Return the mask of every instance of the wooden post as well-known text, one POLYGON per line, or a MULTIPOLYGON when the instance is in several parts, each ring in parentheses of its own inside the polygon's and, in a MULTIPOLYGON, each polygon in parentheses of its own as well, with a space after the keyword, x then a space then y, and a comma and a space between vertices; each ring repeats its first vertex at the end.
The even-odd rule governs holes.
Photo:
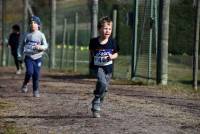
POLYGON ((74 35, 74 59, 73 64, 74 62, 73 67, 73 71, 76 72, 77 70, 77 51, 78 37, 78 15, 77 11, 75 15, 75 19, 74 30, 75 30, 74 35))
POLYGON ((150 33, 149 37, 150 35, 149 39, 149 43, 148 56, 148 75, 147 73, 148 77, 148 81, 149 83, 152 76, 152 51, 153 37, 153 22, 154 24, 153 20, 154 22, 153 18, 154 20, 153 16, 153 12, 154 0, 151 0, 150 3, 150 32, 148 33, 150 33))
POLYGON ((153 6, 154 10, 154 30, 155 44, 156 56, 157 54, 157 52, 158 48, 157 50, 158 44, 158 0, 154 0, 154 8, 153 6))
POLYGON ((65 17, 63 27, 63 41, 61 49, 61 60, 60 69, 63 69, 64 59, 65 51, 66 37, 66 30, 67 20, 65 17))
POLYGON ((200 24, 199 26, 200 20, 200 0, 196 0, 195 3, 196 1, 195 5, 196 3, 195 9, 196 7, 196 14, 195 25, 196 23, 195 28, 195 33, 194 31, 195 37, 194 47, 193 58, 193 87, 196 91, 198 88, 198 60, 199 44, 199 32, 200 24))
POLYGON ((6 36, 5 32, 6 34, 6 29, 4 28, 6 28, 5 24, 6 26, 5 22, 6 8, 6 0, 2 0, 2 49, 1 64, 2 66, 6 66, 6 43, 5 42, 6 36))
POLYGON ((134 25, 133 28, 133 40, 132 47, 133 45, 132 49, 133 49, 132 53, 132 57, 131 72, 131 79, 134 80, 135 80, 136 72, 136 67, 137 51, 137 46, 138 40, 137 42, 138 38, 138 7, 139 3, 138 5, 138 0, 134 0, 134 5, 133 3, 134 7, 133 8, 134 14, 133 21, 132 19, 134 25))
POLYGON ((48 61, 50 61, 49 65, 50 69, 55 68, 55 53, 56 49, 55 51, 56 46, 55 48, 56 44, 56 0, 51 0, 51 5, 50 3, 51 7, 51 18, 50 37, 51 41, 50 39, 50 57, 49 55, 50 60, 48 61))
MULTIPOLYGON (((71 31, 71 28, 69 28, 69 25, 66 26, 67 28, 66 29, 67 29, 67 46, 66 46, 67 52, 66 52, 67 54, 66 54, 66 67, 68 68, 69 67, 70 58, 69 58, 70 35, 71 34, 70 31, 71 31)), ((69 21, 68 21, 68 24, 69 24, 69 21)), ((68 19, 69 20, 69 19, 68 19)))
MULTIPOLYGON (((117 11, 115 8, 113 11, 113 23, 112 34, 112 38, 115 39, 116 39, 116 35, 117 21, 117 11)), ((114 61, 113 63, 113 70, 112 77, 114 77, 114 72, 115 68, 114 70, 115 65, 114 67, 114 61)))
POLYGON ((24 11, 23 16, 23 33, 26 33, 28 29, 28 9, 29 3, 28 5, 28 0, 23 0, 24 7, 23 5, 24 8, 23 13, 24 11))
POLYGON ((170 4, 170 0, 160 0, 160 13, 159 20, 160 18, 159 35, 159 39, 157 61, 157 83, 163 85, 167 85, 168 79, 168 47, 169 29, 169 18, 170 4))
POLYGON ((97 37, 98 33, 97 27, 98 19, 98 0, 92 0, 92 13, 91 28, 91 36, 93 37, 97 37))

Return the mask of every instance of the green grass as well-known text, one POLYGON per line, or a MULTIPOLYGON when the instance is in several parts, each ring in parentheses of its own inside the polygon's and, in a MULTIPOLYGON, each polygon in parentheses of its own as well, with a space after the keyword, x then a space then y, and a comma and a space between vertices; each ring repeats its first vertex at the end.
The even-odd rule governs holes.
POLYGON ((6 123, 4 124, 0 124, 0 129, 1 127, 0 133, 5 134, 20 134, 21 133, 17 127, 16 129, 15 123, 6 123))
POLYGON ((157 86, 156 90, 157 89, 162 91, 166 94, 167 93, 173 95, 177 95, 184 96, 191 99, 200 99, 200 88, 197 89, 199 90, 193 90, 191 86, 184 85, 184 84, 177 83, 175 84, 169 84, 166 86, 157 86))
MULTIPOLYGON (((0 126, 1 130, 0 128, 0 133, 5 134, 21 134, 21 130, 20 132, 19 130, 16 126, 16 123, 12 121, 11 122, 7 121, 3 122, 3 121, 0 122, 0 126)), ((0 112, 1 114, 1 110, 5 110, 9 108, 14 106, 15 105, 11 102, 9 102, 2 100, 0 100, 0 112)))
MULTIPOLYGON (((186 88, 192 90, 192 69, 191 56, 183 55, 175 56, 171 55, 169 56, 168 67, 168 85, 173 87, 174 85, 175 91, 177 87, 186 88)), ((114 61, 114 79, 118 79, 126 81, 129 81, 131 78, 131 56, 127 56, 119 55, 118 59, 114 61)), ((74 54, 73 45, 71 45, 69 50, 65 47, 64 63, 62 64, 64 65, 62 69, 60 69, 61 55, 61 47, 56 48, 56 69, 59 70, 63 71, 67 73, 73 73, 73 56, 74 54)), ((77 53, 77 69, 76 73, 86 75, 89 73, 88 64, 88 60, 89 56, 88 47, 84 46, 79 46, 78 44, 77 53)), ((153 56, 152 63, 152 78, 150 82, 145 78, 147 77, 138 77, 136 82, 140 81, 144 84, 155 84, 156 72, 156 60, 155 56, 153 56)), ((139 74, 139 76, 147 76, 147 56, 143 56, 139 58, 138 66, 138 70, 137 74, 139 74)), ((49 61, 48 55, 44 55, 44 67, 48 69, 48 59, 49 61)), ((198 78, 200 82, 200 70, 198 73, 198 78)), ((11 56, 11 65, 15 65, 12 63, 13 61, 11 56)), ((126 83, 131 83, 129 82, 123 82, 126 83)), ((200 90, 199 87, 198 90, 200 90)))
POLYGON ((13 103, 1 100, 0 101, 0 110, 7 109, 5 108, 13 107, 15 105, 13 103))

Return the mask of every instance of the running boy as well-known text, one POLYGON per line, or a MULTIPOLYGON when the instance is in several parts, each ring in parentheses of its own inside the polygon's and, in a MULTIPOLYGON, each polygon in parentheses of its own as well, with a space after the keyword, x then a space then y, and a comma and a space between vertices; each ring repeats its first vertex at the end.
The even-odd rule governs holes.
POLYGON ((90 68, 95 71, 95 73, 97 80, 96 84, 96 88, 94 91, 94 98, 92 101, 92 107, 91 109, 93 113, 93 117, 95 118, 99 118, 100 116, 101 105, 103 101, 106 92, 107 92, 110 79, 111 79, 113 67, 113 60, 117 58, 119 49, 118 48, 115 41, 110 37, 112 32, 112 20, 108 17, 102 17, 98 23, 98 27, 99 35, 97 38, 92 38, 90 41, 89 47, 90 53, 90 68))
POLYGON ((23 46, 25 58, 24 60, 26 68, 26 71, 24 81, 21 90, 24 94, 25 93, 29 90, 28 89, 27 85, 31 78, 32 76, 33 90, 33 96, 36 97, 40 97, 39 90, 39 79, 40 71, 42 63, 42 56, 44 52, 48 47, 48 45, 44 34, 40 31, 40 27, 41 23, 40 18, 36 16, 32 16, 31 19, 31 25, 30 23, 31 28, 31 32, 26 35, 23 43, 24 47, 23 46))
POLYGON ((22 66, 22 60, 19 59, 18 52, 19 43, 20 35, 20 29, 19 25, 16 24, 12 26, 12 32, 9 36, 8 43, 8 45, 11 49, 11 53, 14 59, 15 64, 16 68, 17 69, 16 74, 21 74, 22 66))

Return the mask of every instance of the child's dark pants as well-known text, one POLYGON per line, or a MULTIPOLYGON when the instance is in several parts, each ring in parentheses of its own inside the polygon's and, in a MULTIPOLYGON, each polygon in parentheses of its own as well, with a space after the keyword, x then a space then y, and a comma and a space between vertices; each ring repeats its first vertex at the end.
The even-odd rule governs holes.
POLYGON ((30 57, 26 56, 24 61, 25 63, 26 68, 26 72, 24 81, 23 85, 27 85, 31 78, 32 76, 33 87, 33 91, 39 91, 39 83, 40 71, 42 63, 42 58, 41 58, 34 60, 30 57))
POLYGON ((18 58, 18 55, 16 51, 12 51, 12 55, 14 59, 15 65, 17 69, 17 70, 22 69, 22 60, 21 62, 18 58))

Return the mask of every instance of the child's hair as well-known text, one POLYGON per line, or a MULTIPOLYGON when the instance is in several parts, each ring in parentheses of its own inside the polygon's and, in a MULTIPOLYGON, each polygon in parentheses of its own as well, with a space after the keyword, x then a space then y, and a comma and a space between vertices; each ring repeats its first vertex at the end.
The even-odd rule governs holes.
POLYGON ((18 32, 20 31, 20 26, 17 24, 16 24, 12 26, 12 29, 18 32))
POLYGON ((99 20, 98 25, 97 24, 98 29, 102 29, 101 28, 104 24, 105 23, 112 23, 112 19, 111 21, 110 17, 106 16, 104 17, 103 17, 99 20))

